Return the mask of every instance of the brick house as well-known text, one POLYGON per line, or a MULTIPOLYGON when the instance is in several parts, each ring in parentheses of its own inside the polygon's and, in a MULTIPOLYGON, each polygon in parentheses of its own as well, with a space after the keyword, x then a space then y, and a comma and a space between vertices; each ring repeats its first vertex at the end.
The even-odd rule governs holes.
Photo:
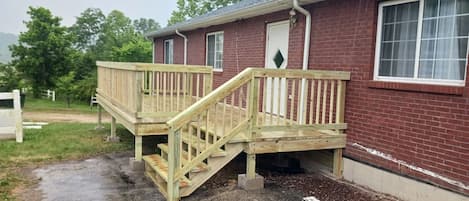
POLYGON ((219 86, 248 67, 274 67, 292 69, 302 69, 305 38, 309 34, 307 69, 319 70, 338 70, 351 72, 351 81, 348 81, 345 119, 348 124, 344 166, 344 179, 408 200, 466 200, 469 193, 469 82, 468 78, 469 0, 306 0, 298 2, 311 16, 311 33, 307 34, 306 16, 292 7, 292 0, 247 0, 146 35, 154 42, 154 62, 214 66, 214 87, 219 86))

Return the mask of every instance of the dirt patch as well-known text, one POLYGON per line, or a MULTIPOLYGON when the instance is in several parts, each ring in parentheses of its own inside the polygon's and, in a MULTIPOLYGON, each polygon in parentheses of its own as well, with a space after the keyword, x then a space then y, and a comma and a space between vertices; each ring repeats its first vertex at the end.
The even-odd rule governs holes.
MULTIPOLYGON (((97 114, 72 113, 68 113, 62 112, 64 113, 56 112, 44 112, 40 111, 42 112, 23 112, 23 117, 24 121, 31 121, 60 122, 65 122, 86 123, 96 123, 98 118, 97 114)), ((111 117, 107 114, 103 113, 103 122, 110 122, 111 117)))

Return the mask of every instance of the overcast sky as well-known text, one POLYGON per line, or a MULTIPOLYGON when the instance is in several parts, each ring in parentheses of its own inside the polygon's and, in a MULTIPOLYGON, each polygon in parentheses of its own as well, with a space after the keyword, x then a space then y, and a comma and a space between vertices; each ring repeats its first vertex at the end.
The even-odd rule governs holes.
POLYGON ((169 18, 171 13, 176 7, 176 0, 0 0, 0 32, 2 32, 18 34, 26 29, 23 21, 29 20, 29 16, 26 13, 30 5, 34 7, 41 6, 50 9, 55 16, 60 16, 62 19, 62 24, 68 26, 72 25, 75 21, 75 18, 80 15, 81 12, 90 7, 99 8, 107 15, 111 10, 119 10, 132 19, 143 18, 151 18, 157 21, 163 26, 165 26, 169 18))

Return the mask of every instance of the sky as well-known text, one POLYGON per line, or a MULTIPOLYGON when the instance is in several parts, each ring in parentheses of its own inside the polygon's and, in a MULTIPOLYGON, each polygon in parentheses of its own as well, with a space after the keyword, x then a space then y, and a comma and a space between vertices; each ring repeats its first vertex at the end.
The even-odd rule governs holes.
POLYGON ((58 16, 62 18, 62 25, 69 26, 74 24, 77 16, 87 8, 100 8, 106 15, 113 10, 120 10, 128 17, 132 19, 145 18, 151 18, 160 23, 160 25, 165 26, 172 12, 176 7, 176 0, 0 0, 0 32, 17 34, 26 31, 23 21, 28 21, 29 17, 26 12, 27 12, 29 6, 37 7, 40 6, 47 8, 51 11, 53 15, 58 16))

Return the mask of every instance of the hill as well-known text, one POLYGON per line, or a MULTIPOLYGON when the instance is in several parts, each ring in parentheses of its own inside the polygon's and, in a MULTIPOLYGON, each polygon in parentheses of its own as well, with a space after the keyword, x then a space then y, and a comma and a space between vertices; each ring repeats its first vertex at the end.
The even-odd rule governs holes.
POLYGON ((11 59, 11 54, 8 48, 8 46, 12 44, 17 43, 18 39, 18 36, 13 34, 8 33, 4 33, 0 32, 0 63, 8 63, 11 59))

